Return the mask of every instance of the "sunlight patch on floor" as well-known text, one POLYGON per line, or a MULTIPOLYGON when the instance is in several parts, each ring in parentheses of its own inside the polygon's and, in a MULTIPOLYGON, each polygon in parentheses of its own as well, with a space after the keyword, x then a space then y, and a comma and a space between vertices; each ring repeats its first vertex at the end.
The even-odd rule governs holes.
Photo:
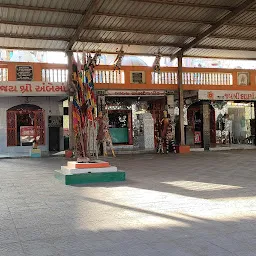
POLYGON ((208 183, 194 181, 190 181, 182 180, 182 181, 164 182, 162 182, 162 183, 170 185, 188 190, 195 191, 212 191, 223 190, 235 189, 239 189, 243 188, 239 186, 227 185, 220 184, 208 183))

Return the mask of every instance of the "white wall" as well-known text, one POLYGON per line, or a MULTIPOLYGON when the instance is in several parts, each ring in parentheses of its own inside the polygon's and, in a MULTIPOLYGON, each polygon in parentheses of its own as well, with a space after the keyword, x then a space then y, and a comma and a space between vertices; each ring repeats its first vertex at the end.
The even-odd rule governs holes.
MULTIPOLYGON (((39 148, 44 152, 48 152, 49 146, 48 116, 53 115, 51 116, 58 115, 63 115, 63 111, 62 102, 59 102, 60 98, 58 97, 29 97, 27 102, 26 101, 27 97, 0 97, 0 153, 28 153, 31 148, 30 146, 25 146, 7 147, 7 122, 6 111, 10 108, 18 105, 28 103, 26 104, 33 104, 38 106, 45 110, 45 146, 40 145, 39 148)), ((60 149, 63 150, 64 143, 64 139, 62 135, 62 130, 60 133, 60 149)))

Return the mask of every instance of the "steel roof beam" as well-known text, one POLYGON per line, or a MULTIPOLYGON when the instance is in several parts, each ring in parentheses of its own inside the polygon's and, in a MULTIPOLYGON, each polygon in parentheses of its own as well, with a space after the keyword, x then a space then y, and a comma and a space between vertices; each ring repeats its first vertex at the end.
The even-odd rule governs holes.
MULTIPOLYGON (((163 43, 145 42, 141 43, 141 42, 119 41, 121 40, 116 41, 114 40, 98 40, 89 38, 85 38, 80 40, 79 41, 79 42, 101 44, 108 44, 127 45, 137 45, 144 46, 161 47, 180 48, 182 49, 182 45, 173 43, 163 43)), ((222 47, 205 45, 201 45, 194 48, 197 49, 203 49, 222 50, 230 50, 249 51, 256 51, 256 46, 255 48, 241 47, 222 47)), ((125 54, 127 54, 127 51, 125 51, 125 54)), ((157 53, 152 53, 153 55, 157 53)), ((115 52, 112 53, 116 53, 116 50, 115 52)))
MULTIPOLYGON (((212 25, 216 22, 208 20, 191 20, 179 19, 166 17, 158 17, 142 16, 126 14, 117 14, 111 13, 97 12, 93 14, 97 16, 102 16, 120 18, 135 19, 139 20, 156 21, 163 21, 179 23, 184 23, 204 25, 212 25)), ((230 26, 247 27, 254 27, 255 29, 255 24, 237 23, 228 23, 224 25, 230 26)))
MULTIPOLYGON (((149 20, 162 21, 166 21, 180 23, 191 23, 203 25, 210 25, 214 23, 209 21, 189 20, 173 19, 169 18, 153 17, 142 16, 130 15, 108 14, 102 13, 95 13, 94 15, 100 16, 115 17, 129 18, 141 20, 149 20)), ((56 28, 73 29, 77 29, 77 25, 65 25, 49 23, 50 24, 44 23, 38 23, 24 22, 5 20, 0 20, 0 24, 14 25, 23 26, 43 27, 56 28)), ((237 23, 227 23, 226 26, 236 27, 255 28, 255 24, 237 23)), ((167 34, 173 35, 173 33, 167 32, 167 31, 163 33, 169 35, 167 34)), ((91 30, 101 30, 97 28, 95 29, 91 28, 91 30)), ((88 30, 88 27, 83 28, 88 30)), ((103 28, 102 28, 102 30, 107 30, 103 28)), ((183 36, 187 36, 189 35, 185 35, 183 36)))
MULTIPOLYGON (((84 28, 85 30, 101 31, 115 32, 126 33, 131 33, 147 35, 169 36, 186 37, 191 38, 195 37, 194 38, 198 36, 198 34, 181 33, 177 33, 169 31, 158 31, 140 30, 136 30, 120 28, 95 27, 91 27, 89 26, 84 28)), ((242 37, 236 36, 238 37, 226 35, 217 35, 215 34, 210 36, 212 38, 228 39, 239 40, 252 40, 250 41, 256 40, 256 38, 252 37, 242 37)))
POLYGON ((4 46, 0 46, 0 49, 13 50, 20 50, 35 51, 44 51, 48 52, 46 51, 52 52, 52 51, 56 52, 54 51, 59 52, 64 52, 65 50, 66 49, 55 48, 57 49, 41 48, 23 47, 12 47, 4 46))
POLYGON ((95 12, 94 15, 101 16, 111 17, 122 18, 127 18, 140 20, 157 21, 166 21, 173 22, 186 23, 190 23, 211 25, 212 23, 212 21, 190 20, 178 19, 177 19, 166 17, 156 17, 144 16, 125 14, 119 14, 109 13, 99 12, 95 12))
POLYGON ((223 35, 214 34, 208 37, 210 38, 223 39, 234 40, 249 41, 255 41, 256 44, 256 39, 255 35, 254 37, 237 36, 223 35))
MULTIPOLYGON (((256 60, 256 58, 237 58, 227 57, 223 58, 219 57, 214 57, 208 56, 208 57, 189 55, 185 55, 182 57, 187 58, 204 58, 209 59, 207 58, 220 59, 233 59, 238 60, 236 59, 243 60, 256 60)), ((155 54, 151 53, 141 53, 127 52, 126 50, 125 55, 128 56, 128 55, 135 56, 144 56, 155 57, 155 54)), ((107 51, 103 51, 100 53, 105 54, 115 55, 118 53, 114 52, 107 51)), ((95 50, 83 49, 83 51, 88 52, 94 53, 97 51, 95 50)), ((167 54, 162 54, 163 57, 168 57, 171 55, 167 54)), ((75 49, 74 52, 77 52, 75 49)), ((80 52, 79 50, 78 52, 80 52)))
POLYGON ((185 58, 198 58, 203 59, 201 58, 206 59, 214 59, 229 60, 256 60, 256 58, 251 58, 235 57, 225 57, 209 56, 204 56, 190 55, 186 55, 186 54, 182 57, 185 58))
POLYGON ((150 3, 159 4, 163 4, 175 6, 189 7, 198 8, 215 9, 223 10, 232 11, 232 8, 229 6, 219 5, 201 4, 197 4, 182 2, 178 2, 159 0, 129 0, 127 1, 140 2, 150 3))
POLYGON ((62 41, 69 42, 70 40, 70 38, 57 36, 53 37, 33 35, 24 35, 8 34, 2 34, 4 33, 0 34, 0 38, 5 38, 22 39, 28 39, 43 40, 58 41, 62 41))
POLYGON ((222 27, 233 18, 238 15, 240 14, 254 5, 256 1, 254 0, 246 0, 241 4, 237 6, 234 10, 225 16, 217 22, 204 32, 197 37, 191 42, 189 43, 175 54, 170 57, 173 58, 174 58, 178 56, 179 55, 181 55, 188 50, 194 47, 204 40, 206 38, 210 36, 216 32, 216 31, 222 27))
POLYGON ((65 13, 74 14, 78 14, 82 15, 84 13, 80 10, 65 9, 55 8, 51 8, 45 7, 22 5, 0 3, 0 8, 8 8, 24 10, 32 10, 37 11, 54 12, 65 13))
MULTIPOLYGON (((1 46, 0 44, 0 49, 17 50, 39 51, 60 52, 65 52, 65 49, 61 49, 59 48, 55 49, 51 48, 52 49, 46 48, 40 48, 22 47, 11 47, 1 46)), ((213 56, 202 56, 188 55, 184 55, 185 58, 204 58, 223 59, 233 59, 238 60, 236 59, 243 60, 256 60, 256 58, 245 58, 237 57, 239 58, 229 57, 224 57, 224 58, 213 56)), ((142 56, 155 56, 155 54, 151 53, 143 53, 126 52, 125 55, 142 56)), ((104 51, 102 51, 102 54, 116 54, 116 52, 104 51)), ((95 51, 87 49, 83 49, 83 51, 94 53, 95 51)), ((162 54, 162 56, 167 57, 171 56, 168 54, 162 54)), ((73 50, 72 52, 77 52, 77 50, 73 50)))
MULTIPOLYGON (((143 46, 160 47, 181 48, 186 46, 175 43, 166 43, 144 42, 137 42, 114 40, 107 39, 103 40, 98 40, 90 38, 82 38, 84 39, 79 39, 78 42, 86 43, 107 44, 128 45, 138 45, 143 46)), ((39 36, 27 35, 22 36, 12 35, 0 34, 0 38, 25 39, 24 40, 28 39, 31 40, 43 40, 56 41, 60 41, 69 42, 70 40, 69 38, 63 37, 49 37, 39 36)), ((201 49, 226 50, 230 50, 251 51, 256 51, 256 46, 255 48, 237 47, 222 47, 216 46, 200 45, 195 48, 201 49)), ((153 52, 152 55, 154 55, 153 52)), ((64 48, 63 51, 65 50, 64 48)))
POLYGON ((93 14, 96 10, 98 8, 99 0, 91 0, 87 7, 87 9, 83 14, 83 15, 75 32, 68 44, 66 48, 66 52, 67 51, 71 50, 75 42, 78 41, 78 40, 83 29, 85 27, 92 16, 93 14))
POLYGON ((16 21, 4 20, 0 20, 0 24, 13 25, 21 26, 25 26, 42 27, 57 28, 72 29, 76 29, 77 27, 78 26, 72 25, 67 25, 55 24, 39 23, 23 22, 16 21))
POLYGON ((77 41, 81 42, 103 44, 113 44, 122 45, 126 45, 130 46, 131 45, 148 46, 157 47, 165 47, 180 48, 185 45, 181 45, 176 43, 168 43, 144 42, 133 41, 117 40, 105 39, 99 40, 101 39, 86 38, 82 38, 77 41))
POLYGON ((249 47, 229 47, 215 46, 203 45, 199 45, 193 48, 194 49, 200 49, 215 50, 219 50, 236 51, 251 51, 255 52, 256 50, 256 46, 255 48, 249 47))
POLYGON ((184 37, 195 37, 198 35, 196 34, 191 34, 179 33, 167 31, 163 31, 137 30, 120 28, 100 27, 91 27, 90 26, 83 28, 86 30, 103 31, 115 32, 128 33, 132 33, 148 35, 156 35, 163 36, 161 35, 184 37))

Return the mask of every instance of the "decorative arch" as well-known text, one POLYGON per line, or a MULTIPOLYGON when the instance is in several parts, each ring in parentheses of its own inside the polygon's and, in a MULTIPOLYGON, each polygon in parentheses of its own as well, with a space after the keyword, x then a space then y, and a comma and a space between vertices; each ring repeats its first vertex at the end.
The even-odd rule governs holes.
POLYGON ((29 111, 42 110, 42 108, 36 105, 32 104, 19 104, 21 105, 17 105, 8 109, 7 111, 29 111))
POLYGON ((19 121, 22 116, 26 116, 29 121, 27 120, 29 123, 30 121, 29 126, 32 127, 33 133, 34 138, 37 139, 39 145, 45 145, 45 112, 43 109, 36 105, 30 104, 20 104, 22 105, 17 105, 8 109, 7 112, 7 146, 19 146, 20 144, 20 125, 19 121))

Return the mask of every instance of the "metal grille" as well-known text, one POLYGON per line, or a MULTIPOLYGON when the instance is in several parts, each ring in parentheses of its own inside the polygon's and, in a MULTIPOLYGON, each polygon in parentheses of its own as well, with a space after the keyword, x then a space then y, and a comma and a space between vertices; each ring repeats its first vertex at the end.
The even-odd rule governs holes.
POLYGON ((16 111, 7 111, 7 146, 16 146, 17 144, 17 124, 16 115, 16 111))
POLYGON ((35 111, 35 124, 36 138, 38 138, 38 144, 41 145, 45 145, 45 114, 43 110, 37 110, 39 111, 35 111))

